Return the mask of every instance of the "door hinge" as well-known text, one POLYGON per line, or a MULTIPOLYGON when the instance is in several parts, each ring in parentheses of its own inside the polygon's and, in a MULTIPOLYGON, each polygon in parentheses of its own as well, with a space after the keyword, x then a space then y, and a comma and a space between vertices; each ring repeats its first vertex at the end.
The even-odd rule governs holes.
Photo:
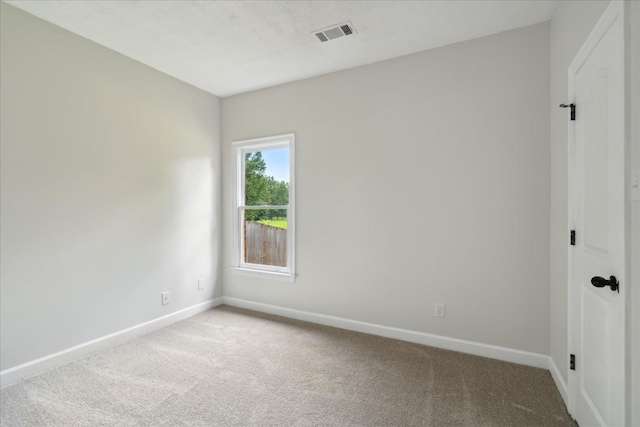
POLYGON ((570 370, 575 370, 575 356, 574 354, 570 354, 570 370))
POLYGON ((572 104, 559 104, 560 108, 570 108, 571 112, 570 113, 570 120, 575 121, 575 114, 576 106, 573 102, 572 104))
POLYGON ((576 234, 575 230, 571 230, 570 233, 570 244, 571 246, 575 246, 576 236, 576 234))

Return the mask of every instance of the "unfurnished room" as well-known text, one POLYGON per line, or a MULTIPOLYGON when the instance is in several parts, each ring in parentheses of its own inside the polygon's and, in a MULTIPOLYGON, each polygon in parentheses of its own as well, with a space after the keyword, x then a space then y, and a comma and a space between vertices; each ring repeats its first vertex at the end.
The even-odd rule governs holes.
POLYGON ((1 0, 0 5, 0 158, 0 426, 79 426, 376 426, 640 426, 640 0, 211 1, 1 0))

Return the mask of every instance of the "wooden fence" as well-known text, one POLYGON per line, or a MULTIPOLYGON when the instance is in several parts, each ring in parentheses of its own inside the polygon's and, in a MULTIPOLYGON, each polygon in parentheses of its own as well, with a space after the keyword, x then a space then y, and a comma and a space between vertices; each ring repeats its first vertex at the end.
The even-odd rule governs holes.
POLYGON ((250 263, 286 267, 287 263, 287 230, 251 221, 246 221, 245 225, 244 248, 244 256, 245 262, 250 263))

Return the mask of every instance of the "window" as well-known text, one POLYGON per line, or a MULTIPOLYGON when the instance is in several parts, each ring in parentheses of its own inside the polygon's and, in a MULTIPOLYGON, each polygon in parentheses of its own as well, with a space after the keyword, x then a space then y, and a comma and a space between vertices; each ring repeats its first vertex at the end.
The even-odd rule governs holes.
POLYGON ((239 274, 277 280, 294 281, 295 275, 294 159, 294 133, 278 136, 233 142, 236 163, 234 197, 234 255, 233 272, 239 274))

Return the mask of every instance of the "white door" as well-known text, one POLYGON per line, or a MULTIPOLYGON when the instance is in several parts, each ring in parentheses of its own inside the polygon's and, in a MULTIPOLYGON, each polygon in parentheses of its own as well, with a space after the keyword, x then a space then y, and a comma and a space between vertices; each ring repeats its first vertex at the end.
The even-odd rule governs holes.
POLYGON ((570 337, 569 351, 575 356, 575 370, 569 370, 570 410, 580 426, 625 426, 625 297, 627 290, 625 263, 625 182, 624 50, 622 4, 614 1, 605 12, 569 68, 570 97, 576 105, 575 120, 570 122, 570 224, 575 231, 575 246, 571 246, 569 261, 570 337), (616 281, 620 284, 618 289, 611 285, 616 281))

